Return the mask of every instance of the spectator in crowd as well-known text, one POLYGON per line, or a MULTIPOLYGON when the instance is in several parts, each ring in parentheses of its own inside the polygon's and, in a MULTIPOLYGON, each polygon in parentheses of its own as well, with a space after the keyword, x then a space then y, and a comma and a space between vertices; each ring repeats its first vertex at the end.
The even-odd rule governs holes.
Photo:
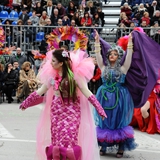
POLYGON ((80 3, 81 0, 72 0, 76 8, 77 10, 80 3))
POLYGON ((93 2, 94 1, 90 0, 87 2, 87 7, 85 8, 85 12, 88 12, 90 16, 90 17, 94 17, 93 16, 96 12, 96 7, 94 7, 93 2))
MULTIPOLYGON (((102 8, 102 1, 100 0, 93 0, 93 4, 96 8, 97 10, 97 6, 98 7, 102 8)), ((111 1, 108 1, 108 5, 110 2, 111 1)))
POLYGON ((22 53, 21 48, 17 48, 16 50, 16 54, 11 57, 10 63, 13 64, 13 62, 18 61, 19 65, 20 70, 22 65, 26 60, 27 62, 27 58, 23 53, 22 55, 21 51, 22 53))
MULTIPOLYGON (((129 7, 130 5, 131 7, 134 0, 122 0, 121 2, 121 6, 125 5, 124 4, 124 3, 128 3, 129 7)), ((137 1, 138 0, 136 0, 136 1, 137 1)))
POLYGON ((94 58, 95 69, 94 70, 94 75, 90 81, 89 83, 89 87, 90 91, 94 94, 96 94, 97 90, 99 87, 99 85, 100 87, 102 83, 101 76, 101 71, 97 64, 96 58, 94 58))
POLYGON ((120 15, 119 19, 118 20, 118 24, 116 25, 119 25, 123 19, 125 16, 126 18, 126 13, 125 12, 121 12, 120 15))
POLYGON ((147 6, 142 3, 141 2, 138 8, 138 13, 139 11, 142 16, 143 14, 143 13, 147 11, 148 13, 148 9, 144 6, 147 6))
POLYGON ((77 11, 78 13, 80 18, 82 18, 84 16, 85 10, 83 6, 81 5, 80 4, 77 11))
POLYGON ((81 5, 84 9, 86 6, 86 0, 82 0, 79 6, 81 5))
POLYGON ((25 62, 24 62, 21 69, 19 73, 19 82, 16 95, 18 99, 20 102, 28 97, 28 95, 34 91, 35 90, 36 90, 38 85, 37 84, 36 77, 35 73, 33 69, 31 69, 31 63, 27 61, 25 62))
POLYGON ((36 58, 35 61, 35 74, 37 75, 40 67, 43 61, 43 59, 39 57, 40 58, 36 58))
POLYGON ((61 0, 62 7, 63 5, 66 9, 67 8, 70 1, 71 0, 61 0))
POLYGON ((16 1, 18 0, 12 0, 12 2, 13 10, 17 10, 18 14, 20 12, 21 4, 21 0, 16 1))
POLYGON ((132 29, 128 32, 130 32, 136 27, 137 27, 135 23, 131 21, 130 26, 128 26, 132 29))
POLYGON ((72 19, 74 14, 76 11, 76 9, 73 1, 70 1, 67 9, 66 12, 70 20, 72 19))
POLYGON ((21 3, 21 8, 25 8, 29 13, 31 8, 32 2, 32 0, 22 0, 21 3))
POLYGON ((26 24, 28 19, 29 19, 29 16, 28 16, 26 8, 23 8, 22 11, 22 13, 19 17, 20 20, 22 20, 24 25, 26 24))
POLYGON ((70 26, 77 27, 76 23, 74 19, 72 19, 71 22, 70 26))
POLYGON ((139 21, 135 16, 133 19, 132 17, 131 24, 133 22, 136 27, 138 27, 140 23, 140 19, 139 21))
POLYGON ((65 15, 62 20, 63 26, 70 26, 70 20, 67 15, 65 15))
POLYGON ((11 21, 7 19, 4 24, 7 25, 3 27, 6 34, 6 42, 7 42, 6 46, 9 47, 11 45, 12 37, 12 32, 13 34, 12 29, 13 29, 12 26, 8 26, 11 25, 11 21))
POLYGON ((0 63, 0 91, 2 91, 3 83, 3 76, 4 72, 3 74, 4 68, 4 67, 2 63, 0 63))
POLYGON ((92 19, 92 25, 95 27, 102 27, 102 22, 100 18, 98 13, 95 13, 92 19))
POLYGON ((58 19, 60 18, 58 14, 58 9, 55 8, 53 11, 53 13, 51 17, 51 21, 53 25, 53 26, 57 26, 58 24, 58 19))
POLYGON ((45 11, 46 11, 49 18, 50 18, 54 9, 54 7, 52 3, 52 0, 48 0, 47 2, 47 6, 44 7, 45 11))
MULTIPOLYGON (((36 4, 36 8, 34 9, 36 12, 36 16, 38 16, 40 18, 42 14, 43 10, 43 7, 42 7, 40 2, 37 2, 36 4)), ((41 0, 41 2, 42 2, 42 1, 41 0)))
POLYGON ((123 7, 122 5, 121 8, 121 12, 125 12, 127 17, 129 18, 127 19, 131 19, 131 16, 132 12, 131 7, 127 4, 129 3, 124 3, 123 7))
POLYGON ((39 18, 36 14, 36 11, 33 11, 32 14, 31 18, 30 16, 29 18, 32 23, 33 26, 38 26, 39 24, 39 18))
POLYGON ((149 5, 149 14, 151 18, 154 16, 156 11, 159 10, 160 10, 160 8, 157 4, 157 1, 154 0, 151 5, 150 7, 149 5))
POLYGON ((146 21, 146 25, 149 26, 150 24, 150 20, 149 13, 148 12, 144 12, 143 16, 141 20, 142 21, 146 21))
POLYGON ((149 35, 149 31, 150 33, 149 29, 146 29, 150 27, 151 26, 147 25, 147 22, 145 20, 141 22, 140 27, 142 27, 144 31, 147 35, 149 35))
POLYGON ((13 27, 14 38, 14 42, 17 42, 17 46, 20 47, 22 42, 24 39, 24 33, 23 28, 24 30, 23 25, 23 21, 22 20, 18 20, 17 24, 18 25, 13 27))
POLYGON ((128 18, 127 16, 124 16, 122 20, 121 19, 121 23, 122 23, 127 27, 129 27, 131 22, 128 18))
POLYGON ((160 9, 160 0, 157 0, 157 5, 160 9))
MULTIPOLYGON (((72 20, 74 20, 76 25, 77 26, 81 26, 80 22, 81 18, 82 17, 80 17, 78 12, 75 12, 73 17, 72 20)), ((83 14, 83 16, 84 16, 84 15, 83 14)))
POLYGON ((32 9, 33 11, 36 7, 37 0, 32 0, 32 9))
POLYGON ((130 0, 129 6, 130 5, 133 7, 135 6, 136 7, 140 5, 140 3, 143 3, 143 0, 130 0), (131 3, 132 4, 130 4, 130 3, 131 3))
POLYGON ((58 14, 61 19, 65 16, 66 12, 65 14, 66 10, 65 9, 59 1, 57 4, 58 14))
POLYGON ((25 28, 26 34, 26 39, 27 43, 33 42, 35 39, 36 31, 36 27, 33 27, 32 25, 32 21, 29 19, 27 22, 27 24, 25 28))
POLYGON ((13 68, 15 71, 16 69, 19 75, 19 70, 20 70, 18 61, 14 61, 13 64, 13 68))
POLYGON ((63 25, 62 19, 59 18, 57 23, 59 27, 62 27, 63 25))
POLYGON ((47 0, 41 0, 41 5, 42 7, 47 5, 47 0))
POLYGON ((156 10, 153 17, 151 17, 151 20, 150 25, 153 26, 155 21, 159 21, 158 22, 160 26, 160 11, 158 10, 156 10))
POLYGON ((104 26, 105 22, 104 17, 104 12, 102 12, 102 10, 99 6, 97 9, 97 13, 98 13, 100 18, 102 22, 102 26, 104 26))
POLYGON ((54 7, 54 9, 57 5, 58 0, 52 0, 54 7))
POLYGON ((5 6, 7 6, 9 2, 9 0, 1 0, 0 3, 0 5, 5 6))
POLYGON ((150 33, 151 38, 153 38, 156 42, 160 44, 160 29, 158 21, 155 21, 153 26, 151 26, 150 33))
POLYGON ((45 34, 50 34, 51 33, 53 29, 52 26, 53 26, 51 20, 49 19, 47 19, 47 23, 45 29, 45 34))
POLYGON ((154 0, 141 0, 141 3, 151 5, 153 1, 154 0))
POLYGON ((115 43, 117 42, 119 38, 124 36, 128 34, 128 31, 126 26, 122 23, 120 23, 118 27, 116 32, 116 36, 115 43))
POLYGON ((39 26, 45 26, 47 23, 47 19, 49 19, 48 15, 47 17, 47 13, 48 12, 44 11, 43 10, 42 15, 40 18, 39 22, 39 26))
POLYGON ((92 21, 91 17, 90 17, 88 12, 86 12, 85 11, 84 16, 81 20, 81 26, 87 26, 88 27, 92 25, 92 21))
POLYGON ((140 4, 136 12, 137 15, 138 13, 141 20, 142 16, 143 18, 144 12, 148 12, 147 9, 148 8, 145 8, 143 3, 140 3, 140 4))
POLYGON ((47 41, 46 43, 48 36, 48 32, 47 34, 46 32, 45 37, 41 42, 39 47, 40 53, 46 54, 47 50, 47 45, 48 47, 47 41))
POLYGON ((8 100, 8 103, 12 103, 13 101, 12 95, 13 91, 13 90, 17 88, 18 80, 18 74, 17 70, 14 70, 12 64, 10 63, 8 63, 5 68, 3 78, 4 85, 3 86, 3 92, 5 93, 8 100))

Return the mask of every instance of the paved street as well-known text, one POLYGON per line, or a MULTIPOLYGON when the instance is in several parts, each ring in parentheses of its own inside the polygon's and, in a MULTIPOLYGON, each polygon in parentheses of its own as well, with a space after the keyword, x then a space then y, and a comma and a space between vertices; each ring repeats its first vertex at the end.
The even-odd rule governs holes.
MULTIPOLYGON (((20 105, 15 102, 11 103, 13 104, 4 103, 0 104, 0 160, 34 160, 35 152, 35 148, 36 140, 35 142, 36 132, 36 125, 38 121, 41 110, 41 105, 33 107, 24 111, 19 110, 19 106, 20 105)), ((130 152, 126 152, 121 160, 160 160, 160 135, 156 134, 155 135, 151 135, 144 133, 135 130, 135 139, 139 146, 138 147, 135 151, 130 152)), ((118 159, 115 157, 115 153, 109 153, 105 156, 101 157, 101 160, 113 160, 118 159)))

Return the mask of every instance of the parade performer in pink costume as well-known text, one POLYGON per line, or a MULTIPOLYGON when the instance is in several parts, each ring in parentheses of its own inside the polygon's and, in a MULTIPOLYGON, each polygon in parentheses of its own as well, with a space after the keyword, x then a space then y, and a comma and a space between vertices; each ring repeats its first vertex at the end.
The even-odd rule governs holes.
POLYGON ((46 58, 45 62, 40 70, 40 79, 43 84, 41 88, 31 94, 27 99, 23 101, 20 107, 23 110, 35 104, 42 99, 41 95, 45 94, 45 107, 38 127, 37 134, 37 159, 42 160, 100 160, 98 152, 98 146, 96 141, 96 137, 95 128, 91 111, 88 101, 94 106, 99 114, 103 119, 107 117, 99 102, 98 102, 93 94, 89 91, 87 87, 87 82, 93 77, 94 66, 93 62, 91 58, 86 58, 86 53, 79 50, 75 53, 70 53, 62 49, 58 49, 53 51, 48 52, 46 58))

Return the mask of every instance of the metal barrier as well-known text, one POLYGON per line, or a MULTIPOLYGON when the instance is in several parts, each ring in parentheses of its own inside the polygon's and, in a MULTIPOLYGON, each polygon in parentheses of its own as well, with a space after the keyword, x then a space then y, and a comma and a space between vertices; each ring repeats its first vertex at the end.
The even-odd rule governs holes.
MULTIPOLYGON (((45 46, 46 35, 50 33, 51 31, 57 27, 58 26, 46 26, 42 27, 42 26, 16 25, 0 25, 4 28, 5 34, 5 42, 4 46, 7 47, 11 45, 12 46, 16 46, 21 48, 23 52, 27 53, 27 51, 36 50, 36 49, 41 50, 46 49, 44 48, 48 45, 45 46)), ((127 35, 134 29, 132 28, 114 28, 100 27, 96 28, 92 27, 78 27, 85 32, 89 39, 89 41, 88 45, 91 45, 93 44, 94 40, 94 35, 93 33, 95 28, 99 32, 100 36, 110 43, 114 43, 121 37, 125 35, 127 35)), ((144 28, 144 30, 148 36, 149 36, 158 43, 160 43, 160 28, 144 28)), ((74 43, 70 42, 68 42, 69 47, 72 48, 74 47, 74 43)), ((90 51, 93 51, 93 47, 91 46, 90 47, 90 51)))

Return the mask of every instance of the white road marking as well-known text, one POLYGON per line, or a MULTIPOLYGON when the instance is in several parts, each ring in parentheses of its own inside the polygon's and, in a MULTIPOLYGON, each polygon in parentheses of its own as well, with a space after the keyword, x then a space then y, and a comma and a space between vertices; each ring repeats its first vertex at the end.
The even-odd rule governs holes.
MULTIPOLYGON (((144 152, 159 153, 160 153, 160 151, 156 150, 158 151, 149 149, 148 150, 142 149, 135 149, 135 151, 144 152)), ((134 152, 133 150, 132 152, 134 152)), ((129 152, 128 151, 128 153, 129 153, 129 152)))
POLYGON ((4 138, 0 138, 0 141, 4 141, 17 142, 23 142, 32 143, 36 143, 36 141, 35 140, 31 140, 17 139, 10 139, 4 138))
POLYGON ((15 138, 4 126, 0 123, 0 138, 15 138))

